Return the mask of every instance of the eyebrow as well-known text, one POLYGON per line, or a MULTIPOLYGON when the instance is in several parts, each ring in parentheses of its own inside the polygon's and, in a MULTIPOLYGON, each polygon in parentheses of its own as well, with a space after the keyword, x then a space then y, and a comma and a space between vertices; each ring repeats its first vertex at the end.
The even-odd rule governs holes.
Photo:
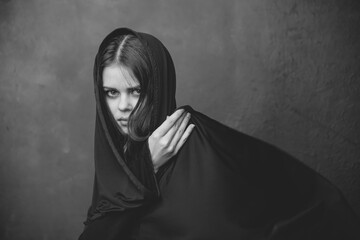
MULTIPOLYGON (((135 85, 135 86, 127 88, 127 90, 131 90, 140 89, 141 88, 140 85, 135 85)), ((117 90, 117 88, 105 86, 103 86, 103 89, 116 90, 117 90)))

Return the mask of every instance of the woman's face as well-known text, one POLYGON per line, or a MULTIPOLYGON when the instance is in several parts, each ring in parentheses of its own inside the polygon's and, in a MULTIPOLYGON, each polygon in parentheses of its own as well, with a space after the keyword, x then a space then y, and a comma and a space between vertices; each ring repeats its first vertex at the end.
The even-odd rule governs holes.
POLYGON ((131 69, 124 66, 114 64, 110 66, 104 68, 102 77, 103 81, 103 89, 105 93, 105 97, 111 113, 121 129, 124 134, 128 134, 128 120, 129 116, 136 105, 139 99, 140 95, 140 85, 138 80, 134 76, 131 69))

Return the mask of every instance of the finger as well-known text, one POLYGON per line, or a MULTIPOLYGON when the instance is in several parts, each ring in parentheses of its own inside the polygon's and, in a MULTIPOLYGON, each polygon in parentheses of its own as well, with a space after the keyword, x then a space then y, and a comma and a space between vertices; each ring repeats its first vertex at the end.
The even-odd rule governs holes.
POLYGON ((157 135, 160 137, 165 135, 171 128, 182 115, 183 114, 185 110, 184 109, 180 109, 176 111, 170 116, 155 130, 153 134, 157 135))
POLYGON ((191 117, 191 114, 189 113, 188 112, 182 120, 179 127, 178 127, 177 131, 176 131, 171 143, 171 146, 175 146, 176 147, 183 134, 185 131, 187 125, 191 117))
POLYGON ((190 124, 187 128, 186 130, 179 141, 176 147, 175 146, 175 150, 174 154, 175 156, 184 144, 195 127, 195 125, 194 124, 190 124))
POLYGON ((169 146, 173 146, 173 148, 174 150, 176 145, 172 144, 171 144, 178 131, 179 127, 180 129, 181 124, 186 117, 187 115, 186 113, 182 115, 171 128, 162 138, 163 141, 167 143, 166 145, 169 146))

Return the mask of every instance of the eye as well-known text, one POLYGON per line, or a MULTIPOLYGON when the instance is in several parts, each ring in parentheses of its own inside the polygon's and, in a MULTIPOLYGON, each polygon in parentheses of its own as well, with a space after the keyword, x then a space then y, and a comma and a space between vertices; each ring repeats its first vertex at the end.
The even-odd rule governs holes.
POLYGON ((141 89, 139 88, 133 88, 135 89, 131 89, 130 91, 132 95, 139 96, 141 93, 141 89))
POLYGON ((117 95, 118 97, 119 92, 117 90, 111 89, 106 89, 108 90, 104 90, 106 95, 108 96, 106 97, 115 98, 117 95))

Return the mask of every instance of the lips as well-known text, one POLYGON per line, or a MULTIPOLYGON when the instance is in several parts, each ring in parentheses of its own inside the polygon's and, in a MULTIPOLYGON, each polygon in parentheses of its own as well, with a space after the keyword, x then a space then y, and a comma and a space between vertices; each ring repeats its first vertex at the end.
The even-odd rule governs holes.
POLYGON ((128 118, 120 118, 116 120, 122 125, 127 125, 128 123, 128 118))

